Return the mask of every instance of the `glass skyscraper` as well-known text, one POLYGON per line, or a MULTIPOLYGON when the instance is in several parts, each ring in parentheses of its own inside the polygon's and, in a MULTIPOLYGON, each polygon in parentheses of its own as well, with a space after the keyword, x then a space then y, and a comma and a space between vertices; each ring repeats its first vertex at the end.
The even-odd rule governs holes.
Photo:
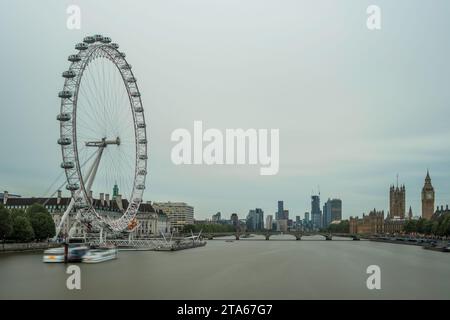
POLYGON ((320 196, 318 195, 313 195, 311 198, 311 218, 313 226, 313 228, 317 229, 322 227, 322 213, 320 207, 320 196))

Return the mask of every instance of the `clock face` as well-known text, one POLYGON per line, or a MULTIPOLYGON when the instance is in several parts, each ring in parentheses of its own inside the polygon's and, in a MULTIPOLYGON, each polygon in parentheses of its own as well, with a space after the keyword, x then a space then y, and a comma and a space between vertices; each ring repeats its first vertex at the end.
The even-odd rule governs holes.
POLYGON ((426 199, 428 199, 428 200, 433 198, 433 196, 431 192, 427 192, 426 195, 426 199))

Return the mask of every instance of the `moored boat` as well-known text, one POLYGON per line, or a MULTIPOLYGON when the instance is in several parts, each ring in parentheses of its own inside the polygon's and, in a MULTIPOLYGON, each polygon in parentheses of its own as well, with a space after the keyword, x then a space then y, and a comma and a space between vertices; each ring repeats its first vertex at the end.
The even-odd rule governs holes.
POLYGON ((63 263, 64 261, 64 247, 57 247, 59 248, 54 248, 45 250, 44 253, 43 258, 43 262, 48 263, 63 263))
POLYGON ((68 258, 68 262, 81 262, 84 255, 89 251, 89 247, 85 246, 76 246, 74 247, 69 247, 68 258))
POLYGON ((112 248, 106 247, 108 248, 102 248, 92 249, 90 250, 83 256, 82 261, 84 263, 97 263, 106 261, 116 259, 118 255, 118 251, 116 247, 112 248))
MULTIPOLYGON (((44 251, 43 262, 48 263, 65 263, 65 247, 58 247, 56 248, 48 249, 44 251)), ((69 246, 68 249, 67 262, 81 262, 83 256, 89 251, 89 247, 82 245, 76 245, 74 246, 69 246)))

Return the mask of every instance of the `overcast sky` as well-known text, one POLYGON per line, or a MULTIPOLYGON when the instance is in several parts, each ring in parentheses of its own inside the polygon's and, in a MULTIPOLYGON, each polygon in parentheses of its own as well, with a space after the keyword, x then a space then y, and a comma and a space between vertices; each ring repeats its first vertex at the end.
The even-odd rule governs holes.
POLYGON ((244 218, 250 208, 261 207, 267 215, 277 211, 277 200, 284 200, 292 218, 310 210, 310 194, 320 189, 322 199, 337 197, 342 199, 344 217, 359 215, 374 208, 387 210, 389 185, 395 182, 397 173, 406 187, 406 201, 416 215, 420 214, 420 192, 429 167, 439 206, 450 202, 449 140, 450 136, 450 41, 450 2, 445 0, 426 1, 246 0, 39 1, 1 0, 0 5, 0 131, 2 139, 0 162, 0 189, 26 196, 41 196, 60 173, 61 153, 57 143, 59 128, 55 116, 60 111, 57 93, 63 87, 61 72, 68 68, 67 56, 75 52, 74 45, 86 36, 99 33, 109 36, 120 45, 132 65, 142 93, 150 141, 150 169, 144 200, 161 201, 184 201, 194 206, 196 218, 205 218, 220 210, 227 218, 234 211, 244 218), (194 120, 202 120, 205 128, 280 129, 280 171, 276 176, 259 176, 259 166, 175 166, 171 161, 171 133, 178 128, 186 128, 192 132, 194 120), (380 5, 382 15, 382 30, 371 31, 366 28, 366 7, 371 4, 380 5), (78 4, 81 9, 81 30, 68 30, 66 9, 69 4, 78 4))

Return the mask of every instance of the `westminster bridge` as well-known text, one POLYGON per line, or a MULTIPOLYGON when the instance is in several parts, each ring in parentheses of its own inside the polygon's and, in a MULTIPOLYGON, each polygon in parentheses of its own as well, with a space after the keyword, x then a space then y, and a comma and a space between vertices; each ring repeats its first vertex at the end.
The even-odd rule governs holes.
POLYGON ((239 232, 227 232, 207 233, 203 233, 202 237, 209 240, 213 240, 218 238, 234 236, 236 240, 244 239, 245 238, 249 238, 253 235, 261 235, 265 237, 265 240, 269 240, 271 236, 282 235, 290 235, 297 240, 301 240, 305 236, 313 236, 318 235, 322 236, 326 240, 331 240, 335 237, 340 237, 351 238, 354 240, 360 240, 361 236, 357 234, 339 233, 308 232, 300 231, 288 231, 284 232, 276 231, 264 230, 259 231, 239 232))

